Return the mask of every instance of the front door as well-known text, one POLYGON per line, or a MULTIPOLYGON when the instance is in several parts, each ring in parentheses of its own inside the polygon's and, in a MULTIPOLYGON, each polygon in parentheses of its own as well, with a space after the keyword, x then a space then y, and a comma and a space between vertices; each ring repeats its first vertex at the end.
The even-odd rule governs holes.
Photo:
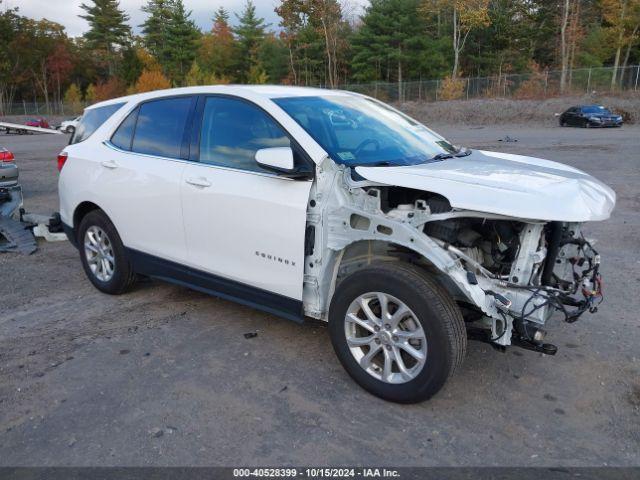
POLYGON ((569 111, 568 120, 567 124, 574 126, 581 126, 580 108, 573 108, 569 111))
POLYGON ((292 300, 301 307, 304 267, 304 246, 307 205, 312 182, 308 180, 295 180, 281 176, 258 165, 255 160, 256 151, 263 148, 291 146, 290 139, 281 126, 256 105, 240 99, 214 96, 205 99, 200 130, 199 161, 186 165, 182 179, 182 205, 189 266, 227 281, 246 286, 240 289, 241 295, 247 295, 246 303, 270 303, 262 298, 273 294, 287 304, 292 300))

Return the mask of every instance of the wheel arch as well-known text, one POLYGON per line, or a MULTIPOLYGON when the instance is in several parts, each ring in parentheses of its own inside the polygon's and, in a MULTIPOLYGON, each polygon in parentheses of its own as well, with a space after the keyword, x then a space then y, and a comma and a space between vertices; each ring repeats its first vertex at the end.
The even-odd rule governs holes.
POLYGON ((336 257, 332 272, 331 281, 326 300, 327 313, 336 290, 343 279, 355 272, 366 268, 374 263, 383 262, 399 262, 414 265, 425 275, 437 282, 455 300, 465 300, 466 297, 459 287, 428 258, 416 249, 396 243, 390 240, 375 240, 364 239, 351 242, 338 251, 336 257))
POLYGON ((73 217, 73 228, 77 231, 83 218, 90 212, 95 210, 99 210, 106 214, 102 208, 96 204, 90 201, 84 201, 78 204, 74 210, 73 217))

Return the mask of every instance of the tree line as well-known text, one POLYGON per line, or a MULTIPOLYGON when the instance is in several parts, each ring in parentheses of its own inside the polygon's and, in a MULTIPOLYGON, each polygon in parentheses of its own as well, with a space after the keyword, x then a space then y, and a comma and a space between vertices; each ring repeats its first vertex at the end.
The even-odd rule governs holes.
MULTIPOLYGON (((21 15, 18 8, 5 8, 0 2, 0 106, 21 101, 43 101, 48 104, 92 102, 125 94, 179 86, 230 83, 270 83, 335 87, 353 82, 399 82, 422 79, 444 79, 443 85, 456 89, 462 76, 486 76, 560 69, 563 73, 559 83, 562 91, 573 68, 609 65, 618 67, 640 62, 640 0, 373 0, 357 18, 339 0, 280 0, 275 9, 280 22, 272 26, 258 16, 252 0, 247 0, 241 12, 230 12, 221 7, 212 12, 210 29, 202 32, 195 24, 184 0, 146 0, 142 8, 147 18, 134 35, 130 19, 116 0, 92 0, 82 4, 83 17, 90 25, 84 36, 71 38, 62 25, 45 19, 37 20, 21 15)), ((613 75, 612 87, 622 80, 613 75)))

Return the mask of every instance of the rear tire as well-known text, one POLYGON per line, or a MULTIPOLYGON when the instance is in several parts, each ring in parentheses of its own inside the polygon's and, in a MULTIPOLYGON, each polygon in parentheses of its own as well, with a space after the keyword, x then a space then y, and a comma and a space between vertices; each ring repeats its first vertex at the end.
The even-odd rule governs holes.
POLYGON ((329 317, 330 336, 336 355, 348 373, 360 386, 380 398, 401 403, 414 403, 428 399, 438 392, 461 364, 466 351, 466 330, 460 310, 446 291, 439 286, 421 270, 411 264, 383 262, 352 273, 339 284, 331 302, 329 317), (405 308, 408 310, 399 321, 394 314, 405 308))
POLYGON ((83 267, 88 278, 97 289, 104 293, 115 295, 122 294, 129 290, 135 282, 135 275, 119 235, 114 225, 102 210, 93 210, 82 218, 78 231, 78 246, 83 267))

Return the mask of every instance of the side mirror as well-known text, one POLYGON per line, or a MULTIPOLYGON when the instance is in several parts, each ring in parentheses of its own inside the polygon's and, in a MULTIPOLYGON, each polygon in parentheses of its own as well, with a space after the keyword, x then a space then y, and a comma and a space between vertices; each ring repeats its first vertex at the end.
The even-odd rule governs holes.
POLYGON ((289 147, 274 147, 272 148, 266 148, 258 150, 255 155, 255 159, 258 164, 264 167, 287 173, 293 172, 295 167, 294 162, 293 150, 289 147))

